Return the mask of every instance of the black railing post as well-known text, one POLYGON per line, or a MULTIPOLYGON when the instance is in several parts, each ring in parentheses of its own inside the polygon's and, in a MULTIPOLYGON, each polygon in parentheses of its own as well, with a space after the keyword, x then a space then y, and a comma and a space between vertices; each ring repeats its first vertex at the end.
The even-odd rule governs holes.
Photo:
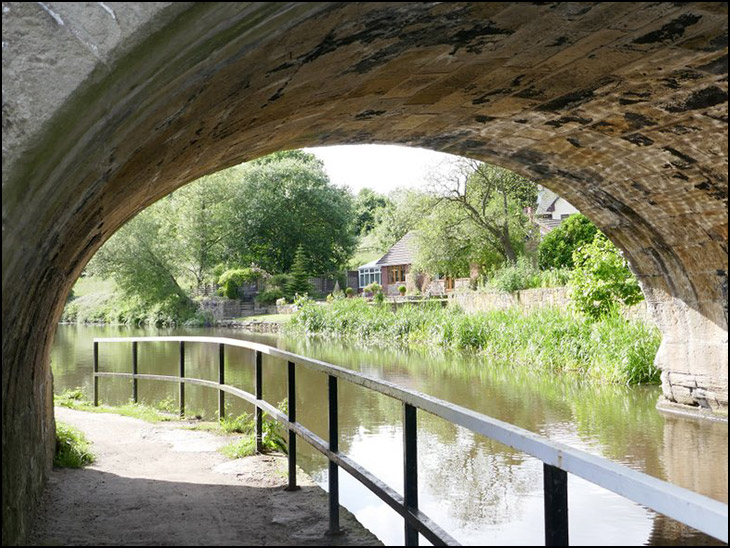
MULTIPOLYGON (((339 486, 338 467, 336 463, 330 460, 328 477, 329 489, 329 534, 335 535, 340 533, 339 514, 339 486)), ((338 401, 337 378, 331 375, 328 378, 329 424, 329 450, 333 452, 338 452, 338 401)))
POLYGON ((93 403, 95 407, 99 405, 99 399, 98 395, 99 389, 99 377, 96 375, 99 371, 99 357, 98 342, 94 340, 93 347, 93 373, 94 371, 93 380, 93 403))
MULTIPOLYGON (((256 351, 255 356, 255 396, 257 400, 263 400, 262 379, 262 361, 263 355, 261 351, 256 351)), ((256 405, 255 412, 255 424, 256 446, 257 452, 262 453, 263 451, 263 411, 256 405)))
POLYGON ((138 373, 138 345, 137 341, 132 341, 132 373, 134 376, 132 380, 132 399, 135 404, 138 403, 138 379, 135 377, 138 373))
POLYGON ((544 504, 545 526, 545 546, 568 546, 568 503, 567 480, 567 472, 553 466, 544 463, 544 504))
MULTIPOLYGON (((295 431, 289 430, 288 435, 288 486, 286 490, 293 491, 298 489, 296 478, 296 447, 297 437, 295 431)), ((295 363, 289 360, 288 365, 288 418, 291 423, 296 423, 296 396, 295 373, 295 363)))
MULTIPOLYGON (((404 424, 403 429, 404 465, 404 504, 407 510, 418 511, 418 484, 417 461, 417 409, 409 404, 404 403, 404 424)), ((419 539, 417 530, 406 519, 405 526, 405 546, 418 546, 419 539)))
POLYGON ((181 418, 184 418, 185 412, 185 384, 182 379, 184 379, 185 375, 185 345, 184 341, 179 341, 179 375, 180 379, 179 386, 179 414, 181 418))
MULTIPOLYGON (((221 342, 219 345, 219 356, 218 379, 218 383, 221 385, 225 384, 225 345, 221 342)), ((222 421, 225 417, 225 392, 221 389, 219 389, 218 402, 218 413, 219 421, 222 421)))

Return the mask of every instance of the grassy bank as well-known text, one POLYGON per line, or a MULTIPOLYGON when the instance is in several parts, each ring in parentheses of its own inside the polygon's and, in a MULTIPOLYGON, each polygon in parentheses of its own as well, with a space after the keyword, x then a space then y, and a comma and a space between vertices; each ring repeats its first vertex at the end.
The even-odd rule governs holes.
MULTIPOLYGON (((115 406, 102 405, 96 406, 87 399, 81 388, 65 390, 61 395, 54 395, 54 405, 82 411, 98 413, 110 413, 139 419, 152 423, 181 420, 174 412, 174 403, 167 399, 157 403, 156 407, 141 403, 131 403, 115 406)), ((253 415, 245 413, 238 416, 227 416, 216 422, 202 421, 186 429, 207 431, 220 435, 238 435, 235 440, 221 448, 220 452, 230 458, 241 458, 256 454, 255 424, 253 415)), ((57 446, 59 450, 54 465, 65 467, 80 467, 93 461, 93 455, 88 451, 89 445, 81 433, 71 427, 64 425, 61 429, 57 429, 57 446)), ((286 453, 287 447, 280 424, 264 414, 262 435, 263 449, 265 453, 278 451, 286 453)), ((279 402, 279 409, 286 411, 286 402, 279 402)), ((198 420, 199 416, 186 416, 185 420, 198 420)))
POLYGON ((660 342, 659 330, 640 322, 628 321, 615 314, 594 322, 565 310, 549 308, 526 312, 515 309, 467 315, 457 308, 425 305, 403 306, 394 311, 388 306, 373 306, 361 299, 340 299, 325 307, 306 300, 287 326, 289 332, 349 338, 363 342, 438 346, 445 349, 468 350, 497 359, 510 361, 519 366, 543 368, 552 371, 574 371, 593 379, 609 382, 632 384, 659 382, 659 371, 652 365, 660 342))

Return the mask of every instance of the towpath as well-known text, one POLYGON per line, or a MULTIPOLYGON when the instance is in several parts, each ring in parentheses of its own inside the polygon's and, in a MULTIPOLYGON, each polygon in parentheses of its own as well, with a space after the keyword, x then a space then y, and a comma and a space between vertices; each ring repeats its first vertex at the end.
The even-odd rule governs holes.
POLYGON ((259 545, 373 546, 382 544, 342 507, 341 513, 344 535, 327 536, 327 495, 301 471, 297 480, 303 488, 294 492, 286 492, 286 458, 279 456, 257 456, 230 461, 216 450, 231 439, 207 432, 186 430, 180 423, 147 423, 140 420, 116 415, 91 413, 56 407, 56 420, 77 426, 92 442, 97 461, 83 470, 54 469, 33 526, 31 544, 36 545, 259 545))

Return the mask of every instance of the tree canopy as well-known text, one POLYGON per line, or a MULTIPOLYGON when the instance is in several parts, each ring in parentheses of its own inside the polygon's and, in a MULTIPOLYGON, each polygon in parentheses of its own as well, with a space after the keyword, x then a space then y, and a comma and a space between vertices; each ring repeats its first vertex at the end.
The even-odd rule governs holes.
POLYGON ((301 157, 284 156, 275 161, 257 161, 240 167, 241 182, 236 186, 231 203, 233 209, 231 217, 232 233, 227 243, 232 259, 241 264, 255 263, 269 272, 286 272, 291 268, 297 248, 301 245, 310 262, 311 274, 320 275, 335 272, 343 267, 354 250, 356 241, 352 232, 353 216, 352 196, 348 191, 331 184, 320 162, 301 157))
POLYGON ((537 189, 535 183, 507 170, 472 160, 461 158, 448 163, 433 171, 430 177, 430 190, 427 207, 422 205, 418 226, 419 248, 417 258, 419 268, 461 277, 469 272, 471 264, 477 264, 484 268, 489 268, 505 262, 514 263, 523 250, 526 237, 532 232, 532 226, 524 212, 525 207, 535 205, 537 189))
POLYGON ((273 274, 290 271, 299 247, 307 258, 307 274, 318 275, 335 273, 347 263, 355 247, 353 198, 348 191, 331 184, 320 161, 311 154, 300 151, 285 151, 205 177, 176 191, 152 205, 119 230, 100 250, 89 265, 89 272, 114 280, 124 293, 149 306, 165 303, 168 308, 194 308, 188 290, 215 281, 226 269, 262 269, 273 274))

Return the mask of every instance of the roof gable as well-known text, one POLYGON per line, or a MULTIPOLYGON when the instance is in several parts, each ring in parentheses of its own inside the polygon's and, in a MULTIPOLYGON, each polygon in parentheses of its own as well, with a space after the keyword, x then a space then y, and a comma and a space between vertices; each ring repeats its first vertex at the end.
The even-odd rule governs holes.
POLYGON ((412 264, 415 258, 416 244, 415 238, 416 232, 409 232, 391 247, 381 259, 376 262, 380 266, 390 266, 408 264, 412 264))

